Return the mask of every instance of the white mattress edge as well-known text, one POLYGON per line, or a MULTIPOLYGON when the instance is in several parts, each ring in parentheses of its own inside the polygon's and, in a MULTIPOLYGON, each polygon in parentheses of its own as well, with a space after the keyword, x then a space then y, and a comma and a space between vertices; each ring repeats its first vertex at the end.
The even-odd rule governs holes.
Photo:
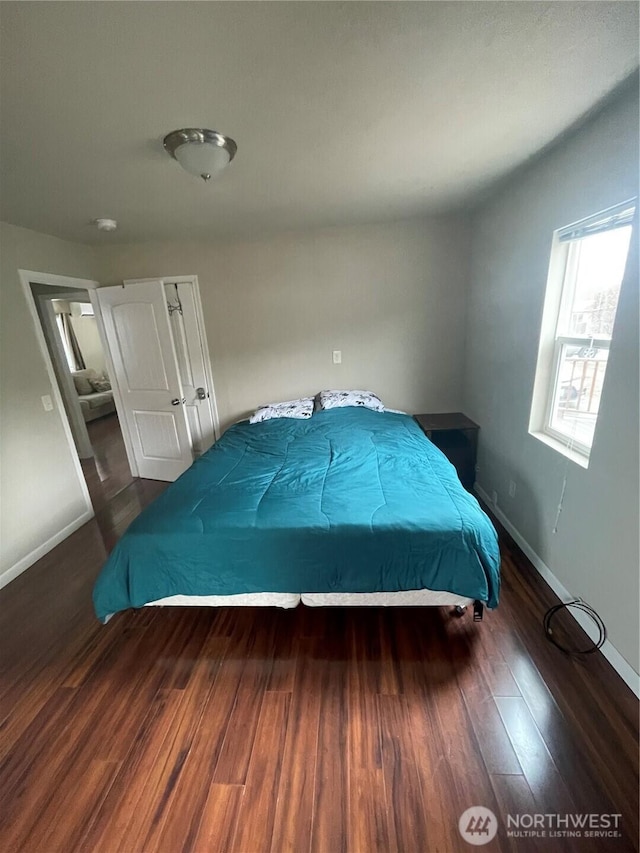
POLYGON ((262 593, 249 593, 225 595, 209 595, 203 596, 175 595, 149 602, 144 606, 209 606, 214 607, 237 606, 272 606, 284 608, 294 608, 300 603, 300 593, 278 593, 264 592, 262 593))
POLYGON ((272 606, 284 608, 294 608, 301 602, 310 607, 334 606, 466 606, 472 603, 473 599, 445 591, 436 591, 424 589, 394 592, 352 593, 245 593, 241 594, 200 596, 176 595, 149 602, 144 606, 209 606, 214 607, 237 606, 272 606))
POLYGON ((352 593, 303 593, 301 597, 302 603, 308 606, 444 606, 456 605, 465 606, 472 603, 473 599, 444 591, 436 591, 423 589, 394 592, 352 593))

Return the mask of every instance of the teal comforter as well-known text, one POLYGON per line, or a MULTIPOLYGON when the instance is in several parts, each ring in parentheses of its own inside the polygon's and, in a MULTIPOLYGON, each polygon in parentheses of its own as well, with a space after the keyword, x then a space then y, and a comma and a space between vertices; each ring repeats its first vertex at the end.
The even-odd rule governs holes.
POLYGON ((202 595, 265 592, 372 592, 422 589, 445 590, 497 606, 499 591, 499 555, 496 532, 474 497, 463 489, 450 462, 428 439, 410 416, 359 408, 344 408, 317 412, 309 420, 275 419, 251 426, 247 421, 234 426, 136 519, 113 550, 94 587, 94 606, 99 618, 175 594, 202 595))

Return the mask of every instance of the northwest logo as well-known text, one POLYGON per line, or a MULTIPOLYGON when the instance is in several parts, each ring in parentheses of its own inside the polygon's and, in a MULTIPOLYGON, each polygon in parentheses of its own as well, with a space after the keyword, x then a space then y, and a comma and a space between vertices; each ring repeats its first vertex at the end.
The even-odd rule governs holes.
POLYGON ((495 814, 488 808, 481 806, 474 806, 469 808, 461 815, 458 825, 461 836, 470 844, 476 846, 484 845, 490 842, 495 836, 497 832, 498 824, 495 814))

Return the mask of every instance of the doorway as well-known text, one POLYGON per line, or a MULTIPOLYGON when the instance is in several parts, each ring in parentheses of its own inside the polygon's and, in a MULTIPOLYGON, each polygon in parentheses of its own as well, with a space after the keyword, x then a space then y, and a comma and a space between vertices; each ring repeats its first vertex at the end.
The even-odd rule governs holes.
POLYGON ((127 458, 125 446, 115 405, 105 352, 88 290, 77 287, 59 286, 29 280, 29 285, 57 382, 65 412, 94 510, 98 511, 134 480, 127 458))
POLYGON ((197 277, 193 276, 125 281, 121 286, 100 288, 97 282, 18 270, 66 432, 86 492, 87 504, 97 510, 140 477, 163 480, 174 480, 218 437, 218 419, 197 277), (175 423, 180 427, 180 442, 176 440, 177 456, 171 457, 175 423), (162 378, 154 387, 153 376, 162 378))

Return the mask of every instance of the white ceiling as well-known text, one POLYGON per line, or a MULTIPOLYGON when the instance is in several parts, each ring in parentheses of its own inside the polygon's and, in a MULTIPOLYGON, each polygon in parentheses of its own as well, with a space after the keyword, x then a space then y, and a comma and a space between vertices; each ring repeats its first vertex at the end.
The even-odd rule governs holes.
POLYGON ((7 221, 76 241, 99 243, 174 238, 202 239, 257 234, 275 230, 389 219, 450 209, 472 201, 478 193, 543 148, 626 78, 638 65, 638 3, 632 2, 472 2, 0 2, 1 52, 0 217, 7 221), (162 138, 169 130, 202 125, 234 137, 239 151, 230 168, 209 185, 187 174, 162 150, 162 138), (97 232, 89 223, 96 217, 116 217, 120 227, 114 235, 97 232))

